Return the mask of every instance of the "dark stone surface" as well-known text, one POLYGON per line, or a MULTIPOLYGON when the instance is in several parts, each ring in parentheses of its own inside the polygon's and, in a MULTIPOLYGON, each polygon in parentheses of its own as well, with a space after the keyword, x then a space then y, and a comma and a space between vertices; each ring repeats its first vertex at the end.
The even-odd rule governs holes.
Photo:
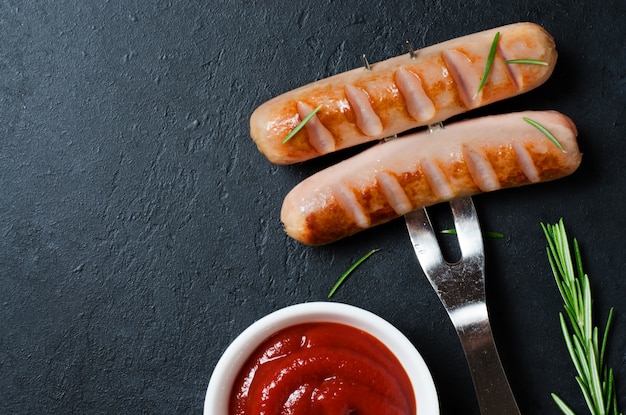
POLYGON ((272 166, 257 151, 248 134, 248 117, 255 107, 271 97, 305 83, 361 65, 363 52, 372 63, 404 52, 405 39, 418 47, 515 21, 537 21, 555 36, 560 56, 555 74, 544 86, 528 94, 472 112, 468 116, 528 109, 557 109, 573 117, 579 128, 584 163, 574 175, 560 181, 475 197, 484 229, 504 232, 506 239, 486 241, 489 302, 496 340, 523 414, 557 413, 549 392, 557 392, 582 413, 584 408, 559 331, 557 316, 562 307, 545 255, 539 221, 555 222, 563 215, 571 234, 580 239, 596 302, 597 319, 602 325, 609 307, 615 305, 617 314, 608 358, 617 378, 622 408, 626 405, 626 332, 624 234, 625 74, 625 3, 621 0, 603 2, 530 0, 520 2, 466 1, 274 1, 271 6, 259 1, 4 1, 0 2, 0 373, 0 413, 200 413, 212 369, 226 346, 253 321, 281 307, 298 302, 323 300, 337 277, 368 249, 381 248, 339 291, 332 300, 357 305, 385 317, 408 336, 431 366, 441 399, 442 414, 478 414, 470 378, 454 330, 416 263, 402 220, 325 247, 309 248, 288 240, 278 219, 283 196, 299 181, 344 155, 287 167, 272 166))

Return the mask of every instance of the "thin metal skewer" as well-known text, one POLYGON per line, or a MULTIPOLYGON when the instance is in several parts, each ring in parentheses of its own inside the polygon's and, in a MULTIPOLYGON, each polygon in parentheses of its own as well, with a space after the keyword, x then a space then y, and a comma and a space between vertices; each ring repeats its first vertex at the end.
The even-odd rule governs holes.
POLYGON ((364 64, 366 70, 371 70, 371 65, 369 63, 365 54, 363 54, 362 57, 364 64))
POLYGON ((417 55, 416 51, 413 48, 410 42, 407 40, 406 42, 408 49, 409 54, 411 59, 415 59, 417 55))

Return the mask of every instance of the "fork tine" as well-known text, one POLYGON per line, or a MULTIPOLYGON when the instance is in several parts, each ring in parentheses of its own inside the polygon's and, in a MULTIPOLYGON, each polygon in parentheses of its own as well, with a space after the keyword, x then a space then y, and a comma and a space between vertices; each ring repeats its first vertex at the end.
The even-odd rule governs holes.
POLYGON ((431 221, 425 208, 406 213, 405 216, 405 221, 415 253, 421 266, 426 273, 433 268, 438 267, 445 263, 442 252, 438 243, 431 221))
POLYGON ((461 253, 463 258, 478 257, 483 261, 484 256, 482 235, 475 207, 472 199, 468 197, 451 201, 450 205, 452 212, 461 253))

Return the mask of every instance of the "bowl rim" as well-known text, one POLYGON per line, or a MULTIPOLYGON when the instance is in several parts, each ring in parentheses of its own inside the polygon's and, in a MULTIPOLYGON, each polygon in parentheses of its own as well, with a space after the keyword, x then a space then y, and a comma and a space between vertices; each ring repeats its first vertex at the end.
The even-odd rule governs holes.
POLYGON ((347 324, 369 333, 384 343, 398 359, 405 370, 412 384, 416 403, 420 415, 439 415, 439 401, 432 375, 420 353, 402 332, 380 316, 359 307, 343 303, 322 301, 295 304, 279 309, 259 319, 246 328, 226 349, 218 361, 211 376, 205 397, 204 415, 228 415, 228 404, 230 392, 236 376, 251 352, 269 337, 281 329, 294 325, 309 322, 333 322, 347 324))

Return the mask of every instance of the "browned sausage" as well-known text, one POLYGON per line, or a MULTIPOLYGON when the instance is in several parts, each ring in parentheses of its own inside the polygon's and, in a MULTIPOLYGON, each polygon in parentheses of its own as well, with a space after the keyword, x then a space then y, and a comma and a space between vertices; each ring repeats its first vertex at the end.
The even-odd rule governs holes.
POLYGON ((371 70, 359 68, 318 81, 283 94, 265 103, 255 110, 250 119, 251 135, 260 150, 274 164, 288 164, 302 161, 327 153, 369 141, 391 136, 411 129, 445 120, 457 114, 529 91, 545 82, 552 73, 557 57, 553 38, 541 27, 532 23, 517 23, 458 38, 419 50, 414 58, 406 54, 371 65, 371 70), (483 88, 477 92, 484 72, 496 32, 500 33, 493 65, 483 88), (321 108, 302 130, 286 143, 281 142, 310 112, 321 103, 321 108), (525 58, 541 61, 546 65, 504 63, 508 60, 525 58))
POLYGON ((305 244, 314 245, 325 244, 393 219, 415 209, 453 199, 490 191, 557 179, 572 173, 580 165, 581 157, 576 140, 577 132, 574 122, 564 115, 553 111, 527 112, 485 117, 452 124, 432 134, 425 132, 410 135, 380 144, 309 177, 295 187, 285 198, 281 212, 281 219, 288 235, 305 244), (524 117, 534 120, 549 130, 562 146, 562 150, 536 127, 525 121, 524 117))

